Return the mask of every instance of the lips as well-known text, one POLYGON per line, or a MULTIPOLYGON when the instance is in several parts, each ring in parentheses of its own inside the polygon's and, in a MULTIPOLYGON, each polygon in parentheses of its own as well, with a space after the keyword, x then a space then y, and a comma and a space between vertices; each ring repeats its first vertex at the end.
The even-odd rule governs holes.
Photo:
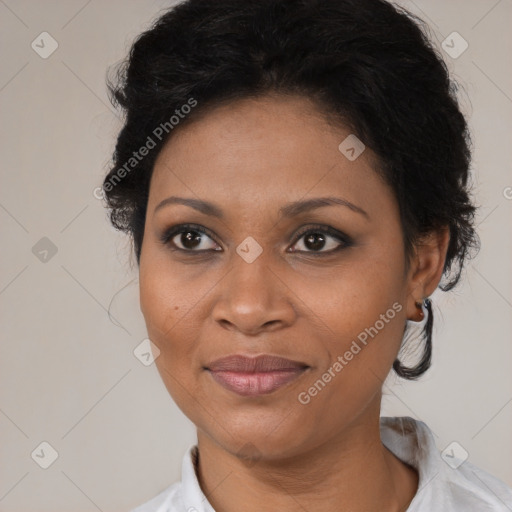
POLYGON ((246 373, 259 372, 267 372, 281 370, 291 370, 299 368, 306 368, 307 364, 299 362, 275 356, 265 354, 255 357, 251 357, 240 355, 233 355, 216 360, 206 367, 211 371, 225 371, 246 373))
POLYGON ((225 388, 243 396, 254 396, 271 393, 297 378, 310 367, 304 363, 270 355, 262 355, 255 357, 249 357, 241 355, 232 355, 214 361, 205 368, 211 375, 215 381, 225 388))

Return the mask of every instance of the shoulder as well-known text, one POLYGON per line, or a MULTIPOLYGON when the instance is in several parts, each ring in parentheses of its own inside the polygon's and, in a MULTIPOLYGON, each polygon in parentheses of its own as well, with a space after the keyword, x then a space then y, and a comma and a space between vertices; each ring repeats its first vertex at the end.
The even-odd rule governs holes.
POLYGON ((426 482, 419 489, 407 512, 424 512, 434 510, 441 512, 455 511, 465 512, 471 510, 482 512, 510 512, 512 508, 512 489, 503 482, 486 471, 476 466, 469 461, 465 461, 461 466, 456 469, 449 468, 445 471, 439 471, 430 482, 426 482))
POLYGON ((512 510, 512 489, 502 481, 488 472, 468 461, 465 461, 456 469, 449 468, 448 474, 441 483, 445 493, 449 496, 451 501, 458 507, 456 510, 500 511, 509 512, 512 510))
POLYGON ((502 481, 466 459, 466 455, 461 446, 459 452, 449 447, 442 452, 437 448, 432 431, 424 422, 408 417, 381 417, 381 439, 385 446, 399 458, 416 469, 419 475, 419 483, 417 492, 406 512, 424 512, 434 510, 438 512, 477 510, 481 512, 491 511, 498 512, 512 511, 512 489, 502 481))

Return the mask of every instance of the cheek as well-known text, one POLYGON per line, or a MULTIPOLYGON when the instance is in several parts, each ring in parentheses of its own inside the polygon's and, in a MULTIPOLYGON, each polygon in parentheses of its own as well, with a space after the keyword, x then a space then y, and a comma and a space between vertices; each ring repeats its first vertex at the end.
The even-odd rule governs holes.
POLYGON ((298 280, 294 291, 301 297, 310 297, 305 302, 312 310, 307 316, 317 323, 325 334, 319 337, 322 345, 321 349, 327 357, 307 384, 314 386, 318 379, 329 382, 324 390, 320 382, 316 387, 321 389, 316 396, 316 406, 322 408, 339 407, 340 402, 344 404, 343 413, 362 407, 380 388, 390 370, 400 346, 406 321, 404 268, 399 251, 392 250, 387 254, 380 249, 373 254, 369 248, 364 258, 359 252, 353 259, 333 269, 329 279, 321 280, 314 276, 298 280))
POLYGON ((300 389, 297 398, 300 404, 302 421, 307 424, 312 432, 321 431, 327 436, 336 432, 340 425, 347 424, 360 415, 373 402, 378 403, 382 386, 391 369, 402 339, 404 322, 404 309, 399 301, 392 302, 391 298, 371 295, 366 296, 361 289, 361 294, 352 294, 344 309, 333 311, 325 319, 334 335, 323 337, 321 349, 327 356, 322 365, 320 365, 300 389))
POLYGON ((141 308, 145 320, 148 336, 161 352, 154 362, 167 390, 177 405, 188 417, 194 417, 195 410, 190 405, 190 396, 195 394, 199 371, 199 365, 194 369, 195 353, 199 329, 194 321, 198 301, 197 292, 194 287, 178 285, 176 275, 167 268, 152 262, 150 265, 140 265, 140 296, 141 308))
POLYGON ((197 336, 192 327, 193 305, 197 300, 190 288, 177 286, 174 274, 170 269, 153 261, 146 260, 140 267, 139 283, 140 287, 140 303, 149 339, 159 348, 160 353, 155 363, 169 391, 174 396, 179 390, 179 383, 190 378, 184 371, 193 356, 194 340, 197 336))
MULTIPOLYGON (((302 315, 318 323, 326 331, 327 339, 334 342, 345 343, 376 323, 383 314, 389 313, 384 320, 394 319, 400 315, 398 309, 405 309, 404 299, 406 288, 404 277, 404 263, 398 251, 393 250, 385 254, 379 246, 374 249, 369 247, 354 252, 346 257, 343 262, 332 267, 327 274, 325 270, 319 271, 301 272, 300 279, 294 279, 292 275, 289 280, 295 294, 305 306, 302 315), (392 308, 395 303, 399 305, 392 308)), ((392 322, 388 322, 385 329, 394 339, 401 328, 399 324, 388 328, 392 322)))
POLYGON ((184 277, 184 273, 180 273, 178 268, 172 266, 172 263, 153 251, 147 251, 144 260, 142 257, 139 269, 140 305, 148 330, 156 334, 161 338, 173 338, 175 333, 184 328, 183 320, 192 314, 194 308, 201 299, 201 290, 190 279, 184 277))

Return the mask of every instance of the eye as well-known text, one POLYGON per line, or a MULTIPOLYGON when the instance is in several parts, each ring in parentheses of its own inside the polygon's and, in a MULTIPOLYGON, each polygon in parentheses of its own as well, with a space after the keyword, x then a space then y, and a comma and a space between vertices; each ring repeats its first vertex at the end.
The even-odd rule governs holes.
POLYGON ((308 226, 298 233, 294 246, 298 243, 300 249, 293 249, 293 252, 304 252, 313 254, 332 253, 352 245, 351 239, 346 235, 328 226, 308 226), (306 249, 300 248, 301 245, 306 249))
MULTIPOLYGON (((222 250, 219 245, 215 242, 213 233, 206 228, 195 224, 182 224, 170 228, 163 233, 160 238, 162 244, 171 246, 173 250, 177 250, 186 253, 201 253, 222 250)), ((301 252, 308 253, 312 255, 320 255, 326 253, 332 253, 352 245, 352 240, 346 235, 328 226, 319 225, 317 226, 307 226, 296 235, 292 249, 295 245, 299 245, 299 249, 295 248, 290 252, 301 252)))
POLYGON ((176 250, 187 252, 208 252, 214 250, 220 250, 219 246, 213 239, 213 234, 207 229, 194 224, 184 224, 175 226, 164 232, 160 238, 163 245, 170 245, 176 250), (215 248, 216 245, 219 249, 215 248))

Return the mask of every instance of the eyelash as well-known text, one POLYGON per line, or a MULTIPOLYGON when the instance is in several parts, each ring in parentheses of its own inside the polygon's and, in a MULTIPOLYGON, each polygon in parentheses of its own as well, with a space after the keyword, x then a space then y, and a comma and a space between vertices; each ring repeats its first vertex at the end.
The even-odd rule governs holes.
MULTIPOLYGON (((304 253, 308 255, 317 256, 330 255, 353 245, 352 239, 346 235, 328 226, 320 225, 311 225, 299 230, 295 237, 292 245, 294 245, 303 237, 310 234, 326 234, 334 238, 342 244, 337 247, 328 251, 313 252, 315 251, 292 251, 295 253, 304 253)), ((160 242, 164 245, 168 246, 170 245, 172 249, 186 254, 195 255, 215 252, 219 251, 215 249, 201 250, 197 251, 178 248, 172 240, 176 235, 192 231, 202 235, 206 235, 219 245, 215 239, 215 235, 208 229, 195 224, 180 224, 167 229, 160 237, 160 242)))

